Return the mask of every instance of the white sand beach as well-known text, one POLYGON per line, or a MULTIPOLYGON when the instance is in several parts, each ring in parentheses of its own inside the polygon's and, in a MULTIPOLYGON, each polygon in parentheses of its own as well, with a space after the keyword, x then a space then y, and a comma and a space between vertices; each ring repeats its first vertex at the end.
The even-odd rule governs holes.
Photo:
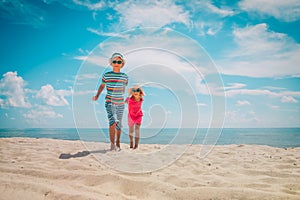
POLYGON ((20 138, 1 138, 0 143, 0 199, 7 200, 21 200, 60 199, 81 200, 120 199, 208 199, 216 200, 227 199, 300 199, 300 148, 279 148, 255 145, 225 145, 215 146, 205 158, 199 159, 198 155, 201 145, 191 145, 183 155, 170 164, 163 163, 170 157, 165 151, 151 158, 145 157, 146 153, 164 149, 162 145, 141 144, 139 149, 135 151, 129 149, 127 144, 122 144, 122 152, 108 152, 102 147, 108 144, 90 143, 89 149, 80 141, 72 141, 48 139, 20 138), (144 166, 142 162, 147 166, 144 173, 128 173, 131 169, 138 170, 144 166), (161 166, 156 170, 152 171, 151 162, 156 167, 161 166), (137 160, 138 156, 148 160, 137 160), (111 157, 114 164, 108 163, 111 157), (135 162, 128 160, 136 158, 135 162), (140 164, 136 169, 135 163, 140 164), (162 163, 156 166, 157 161, 162 163), (119 169, 118 166, 125 166, 119 169))

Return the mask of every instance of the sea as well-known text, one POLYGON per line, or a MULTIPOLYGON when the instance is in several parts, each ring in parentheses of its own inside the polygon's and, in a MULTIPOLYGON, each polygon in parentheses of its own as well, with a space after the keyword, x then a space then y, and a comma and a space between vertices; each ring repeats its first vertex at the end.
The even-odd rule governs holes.
MULTIPOLYGON (((200 128, 196 129, 188 128, 163 128, 159 129, 141 128, 141 137, 140 142, 146 144, 195 144, 218 145, 228 145, 233 144, 240 145, 245 144, 266 145, 274 147, 286 148, 293 147, 300 147, 300 128, 232 128, 214 129, 200 128)), ((65 128, 56 129, 32 128, 30 129, 0 129, 0 138, 24 137, 33 138, 49 138, 63 140, 76 140, 102 142, 109 142, 109 133, 108 129, 87 129, 65 128)), ((129 143, 128 129, 122 129, 121 142, 124 143, 129 143)))

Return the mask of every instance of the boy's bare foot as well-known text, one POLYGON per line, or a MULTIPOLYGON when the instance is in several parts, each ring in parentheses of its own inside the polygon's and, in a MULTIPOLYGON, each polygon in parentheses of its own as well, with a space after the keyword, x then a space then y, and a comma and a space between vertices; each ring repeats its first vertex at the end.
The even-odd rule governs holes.
POLYGON ((136 145, 135 144, 134 149, 137 149, 138 147, 138 145, 136 145))
POLYGON ((120 148, 120 141, 117 140, 116 142, 116 146, 120 148))
POLYGON ((118 152, 122 150, 121 149, 120 147, 116 147, 116 151, 118 152))
POLYGON ((116 151, 121 151, 120 145, 120 141, 117 141, 116 144, 116 151))
POLYGON ((114 144, 112 142, 110 148, 111 151, 115 151, 116 148, 114 144))

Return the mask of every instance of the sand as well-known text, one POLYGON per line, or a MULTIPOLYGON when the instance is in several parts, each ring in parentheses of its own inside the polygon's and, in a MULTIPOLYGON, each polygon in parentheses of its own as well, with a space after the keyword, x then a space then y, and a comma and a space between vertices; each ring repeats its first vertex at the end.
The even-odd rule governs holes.
POLYGON ((48 139, 18 138, 2 138, 0 142, 0 199, 6 200, 65 199, 75 200, 96 199, 209 199, 213 200, 226 199, 300 199, 300 148, 276 148, 267 146, 251 145, 233 145, 215 146, 209 154, 203 158, 199 159, 199 152, 203 145, 191 145, 184 149, 185 153, 181 156, 183 149, 179 146, 174 145, 169 149, 162 145, 141 144, 138 150, 130 150, 127 144, 122 144, 122 152, 107 152, 108 144, 98 143, 83 143, 79 141, 72 141, 48 139))

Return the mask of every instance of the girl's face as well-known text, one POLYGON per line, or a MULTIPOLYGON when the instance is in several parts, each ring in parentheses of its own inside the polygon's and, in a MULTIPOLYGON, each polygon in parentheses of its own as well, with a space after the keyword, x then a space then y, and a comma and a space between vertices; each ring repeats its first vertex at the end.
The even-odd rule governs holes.
POLYGON ((141 92, 140 88, 133 88, 132 91, 133 96, 136 98, 141 97, 141 92))

